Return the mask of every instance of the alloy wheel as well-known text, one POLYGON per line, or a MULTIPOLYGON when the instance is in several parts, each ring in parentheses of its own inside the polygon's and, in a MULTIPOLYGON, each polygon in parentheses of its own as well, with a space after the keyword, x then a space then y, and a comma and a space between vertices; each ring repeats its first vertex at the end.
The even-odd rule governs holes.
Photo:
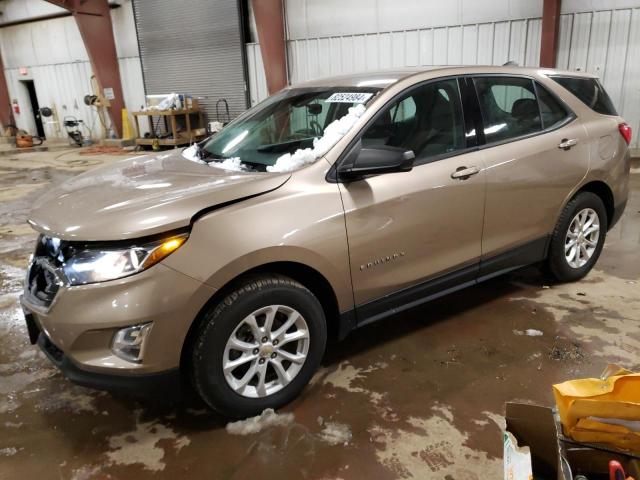
POLYGON ((302 315, 293 308, 282 305, 270 305, 256 310, 241 321, 232 333, 226 344, 223 357, 223 372, 228 385, 237 393, 243 397, 254 398, 266 397, 279 391, 288 385, 300 372, 309 352, 310 336, 308 325, 302 315))
POLYGON ((596 211, 590 208, 584 208, 575 215, 570 224, 565 239, 565 257, 568 264, 573 268, 581 268, 591 259, 597 247, 600 233, 600 223, 598 215, 596 211))

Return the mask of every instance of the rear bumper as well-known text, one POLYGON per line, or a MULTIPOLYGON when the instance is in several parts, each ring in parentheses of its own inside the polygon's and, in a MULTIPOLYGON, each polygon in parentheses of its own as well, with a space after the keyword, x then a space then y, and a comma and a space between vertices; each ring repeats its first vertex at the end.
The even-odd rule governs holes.
POLYGON ((610 229, 614 227, 620 219, 626 207, 627 203, 627 199, 625 199, 625 200, 614 207, 614 213, 611 221, 609 226, 607 227, 610 229))
POLYGON ((37 339, 37 344, 53 364, 73 383, 86 387, 141 397, 159 396, 164 399, 180 399, 182 395, 182 388, 179 368, 163 372, 148 374, 112 374, 98 373, 84 370, 77 365, 52 343, 44 332, 40 332, 37 339))

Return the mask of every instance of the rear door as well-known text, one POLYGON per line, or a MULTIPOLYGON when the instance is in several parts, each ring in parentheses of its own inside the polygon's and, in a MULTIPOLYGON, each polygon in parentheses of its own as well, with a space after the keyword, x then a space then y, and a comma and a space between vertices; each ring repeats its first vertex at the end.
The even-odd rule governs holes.
POLYGON ((400 304, 404 305, 419 301, 434 291, 444 289, 454 284, 475 279, 480 255, 485 188, 481 155, 475 142, 475 131, 471 132, 464 120, 458 80, 454 78, 429 82, 412 88, 382 109, 361 134, 362 146, 389 145, 413 150, 416 156, 415 166, 411 172, 378 175, 340 185, 345 211, 355 302, 358 306, 358 319, 372 320, 400 304), (466 177, 451 177, 459 169, 471 169, 466 177))
POLYGON ((548 236, 554 228, 559 210, 572 190, 587 174, 589 159, 589 152, 586 131, 580 121, 562 101, 539 83, 528 77, 518 76, 473 76, 473 82, 479 103, 484 141, 483 151, 486 168, 487 195, 482 246, 482 258, 481 275, 489 275, 507 269, 536 262, 543 258, 548 236))

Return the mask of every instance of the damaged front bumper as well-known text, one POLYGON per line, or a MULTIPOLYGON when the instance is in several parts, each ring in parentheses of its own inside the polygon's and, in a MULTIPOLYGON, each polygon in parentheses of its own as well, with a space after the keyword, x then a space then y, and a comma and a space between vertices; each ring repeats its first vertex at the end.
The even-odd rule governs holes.
POLYGON ((47 356, 69 379, 81 385, 94 388, 143 394, 161 392, 165 394, 179 390, 180 382, 179 368, 183 345, 192 323, 215 290, 160 263, 143 272, 118 280, 80 286, 62 286, 49 306, 39 305, 27 289, 21 299, 31 342, 37 343, 47 356), (115 355, 112 349, 114 334, 122 328, 145 323, 154 323, 146 341, 144 359, 138 363, 127 361, 115 355))
POLYGON ((127 375, 117 374, 98 373, 84 370, 77 365, 52 343, 45 333, 39 330, 31 313, 25 312, 30 338, 32 338, 32 331, 37 333, 37 344, 49 359, 61 372, 67 378, 77 385, 100 390, 104 390, 138 396, 152 396, 161 395, 165 399, 180 399, 182 392, 182 385, 179 368, 172 369, 165 372, 146 374, 131 374, 127 375))

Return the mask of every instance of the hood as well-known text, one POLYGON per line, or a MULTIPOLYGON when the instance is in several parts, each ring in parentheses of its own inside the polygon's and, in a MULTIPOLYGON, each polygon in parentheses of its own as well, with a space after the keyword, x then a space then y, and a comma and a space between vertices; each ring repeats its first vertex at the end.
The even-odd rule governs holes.
POLYGON ((117 240, 141 237, 188 226, 193 216, 200 211, 220 204, 274 190, 284 184, 290 177, 290 173, 280 174, 237 172, 189 161, 182 157, 179 149, 172 152, 150 157, 138 157, 119 161, 87 172, 71 179, 51 190, 36 201, 30 214, 29 222, 36 230, 47 235, 67 240, 93 241, 98 240, 117 240))

